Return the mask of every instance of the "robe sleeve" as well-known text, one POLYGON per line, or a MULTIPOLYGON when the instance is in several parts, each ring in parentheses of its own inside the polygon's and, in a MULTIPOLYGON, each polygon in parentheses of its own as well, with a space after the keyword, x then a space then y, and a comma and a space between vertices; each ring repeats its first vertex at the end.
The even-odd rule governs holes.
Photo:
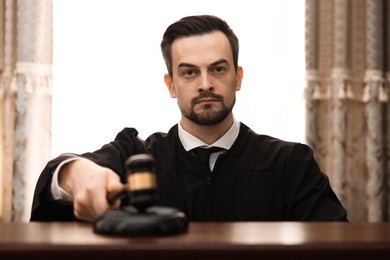
POLYGON ((125 178, 124 163, 128 157, 134 154, 147 152, 146 151, 144 143, 138 136, 138 132, 133 128, 125 128, 116 136, 115 140, 105 145, 100 149, 96 151, 79 155, 77 154, 63 154, 48 162, 40 175, 36 185, 33 200, 30 221, 71 221, 76 220, 73 211, 73 202, 70 201, 54 200, 50 188, 53 173, 61 162, 70 158, 77 156, 89 159, 101 166, 109 168, 118 174, 122 182, 125 182, 125 178))
POLYGON ((287 218, 292 220, 309 221, 347 221, 347 214, 345 209, 332 189, 329 180, 328 176, 321 171, 314 158, 312 150, 308 146, 301 144, 296 144, 290 150, 287 157, 284 171, 283 184, 285 192, 285 200, 287 204, 287 218))

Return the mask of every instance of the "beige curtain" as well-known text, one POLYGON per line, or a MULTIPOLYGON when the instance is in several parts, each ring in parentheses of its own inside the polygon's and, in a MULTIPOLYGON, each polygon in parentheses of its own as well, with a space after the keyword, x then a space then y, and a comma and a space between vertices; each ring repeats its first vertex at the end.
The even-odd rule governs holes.
POLYGON ((51 142, 51 92, 52 70, 52 0, 0 0, 0 149, 0 221, 7 222, 13 221, 17 222, 28 221, 30 213, 33 192, 38 175, 50 156, 51 142))
POLYGON ((306 141, 314 150, 321 167, 329 176, 333 187, 347 209, 350 221, 355 222, 361 221, 378 222, 389 220, 390 154, 390 113, 389 98, 390 76, 390 0, 306 0, 306 67, 307 71, 306 102, 306 141))

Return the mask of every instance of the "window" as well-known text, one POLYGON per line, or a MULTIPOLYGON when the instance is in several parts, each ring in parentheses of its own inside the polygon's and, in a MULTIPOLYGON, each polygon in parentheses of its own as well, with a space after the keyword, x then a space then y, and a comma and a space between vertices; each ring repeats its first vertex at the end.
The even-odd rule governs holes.
POLYGON ((237 100, 234 112, 236 119, 245 123, 258 133, 271 135, 286 140, 304 142, 304 0, 294 1, 279 0, 267 1, 244 1, 239 4, 233 0, 202 0, 189 3, 178 0, 147 0, 139 1, 117 0, 54 0, 54 51, 52 153, 53 157, 64 152, 74 152, 78 153, 95 150, 114 139, 116 134, 124 127, 135 127, 143 138, 156 131, 166 131, 179 120, 180 114, 175 100, 171 99, 163 80, 166 69, 159 48, 162 35, 168 25, 186 15, 201 14, 214 14, 226 20, 236 33, 240 40, 240 52, 239 63, 244 69, 244 76, 242 88, 237 94, 237 100))

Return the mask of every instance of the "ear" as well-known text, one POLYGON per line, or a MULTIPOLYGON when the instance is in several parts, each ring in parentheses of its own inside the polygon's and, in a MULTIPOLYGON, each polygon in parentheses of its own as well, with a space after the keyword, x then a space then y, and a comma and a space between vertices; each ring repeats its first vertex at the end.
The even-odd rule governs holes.
POLYGON ((241 85, 243 77, 243 69, 240 65, 237 69, 236 74, 236 91, 239 91, 241 89, 241 85))
POLYGON ((170 75, 169 74, 165 74, 164 76, 164 80, 169 92, 171 97, 174 98, 176 98, 176 95, 174 87, 173 81, 170 75))

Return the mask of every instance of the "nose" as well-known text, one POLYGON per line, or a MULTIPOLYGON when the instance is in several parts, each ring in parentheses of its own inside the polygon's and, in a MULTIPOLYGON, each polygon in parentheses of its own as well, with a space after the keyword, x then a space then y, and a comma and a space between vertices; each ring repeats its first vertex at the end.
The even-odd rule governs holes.
POLYGON ((203 73, 201 77, 200 76, 201 81, 199 85, 199 91, 201 92, 206 91, 210 91, 214 89, 213 86, 213 85, 208 74, 207 73, 203 73))

